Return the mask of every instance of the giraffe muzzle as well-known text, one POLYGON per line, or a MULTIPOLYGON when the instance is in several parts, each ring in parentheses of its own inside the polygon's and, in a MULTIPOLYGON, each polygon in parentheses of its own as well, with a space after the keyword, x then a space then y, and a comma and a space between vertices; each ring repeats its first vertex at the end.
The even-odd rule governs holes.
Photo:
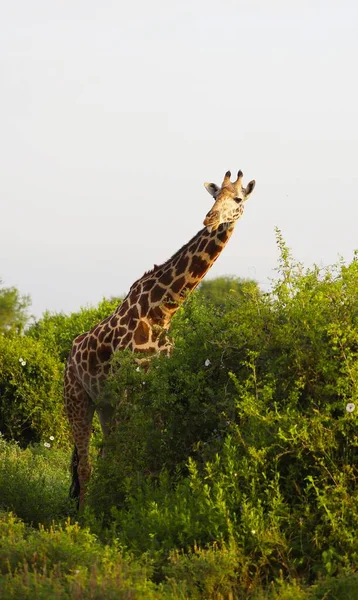
POLYGON ((219 214, 216 210, 215 212, 209 212, 206 217, 203 223, 207 228, 209 232, 213 231, 217 229, 220 223, 219 214))

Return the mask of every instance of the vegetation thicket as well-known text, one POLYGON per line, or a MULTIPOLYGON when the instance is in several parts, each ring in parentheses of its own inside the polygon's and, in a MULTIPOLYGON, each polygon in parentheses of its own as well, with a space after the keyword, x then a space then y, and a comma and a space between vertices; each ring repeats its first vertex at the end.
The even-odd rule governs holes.
POLYGON ((122 352, 115 355, 105 394, 117 405, 114 432, 106 442, 104 456, 97 452, 103 440, 97 428, 92 449, 94 468, 85 511, 78 526, 74 507, 68 500, 69 433, 63 412, 60 385, 64 361, 73 338, 112 311, 115 303, 103 301, 97 309, 83 309, 74 315, 46 315, 24 332, 7 329, 0 338, 0 508, 4 511, 0 520, 0 598, 15 598, 20 589, 22 598, 189 598, 200 599, 352 600, 358 597, 358 491, 357 487, 358 341, 358 254, 348 266, 341 261, 330 267, 305 269, 293 259, 278 231, 279 258, 278 274, 269 293, 263 293, 254 281, 225 278, 206 282, 186 302, 173 321, 171 333, 176 343, 172 358, 154 357, 149 370, 137 367, 132 353, 122 352))

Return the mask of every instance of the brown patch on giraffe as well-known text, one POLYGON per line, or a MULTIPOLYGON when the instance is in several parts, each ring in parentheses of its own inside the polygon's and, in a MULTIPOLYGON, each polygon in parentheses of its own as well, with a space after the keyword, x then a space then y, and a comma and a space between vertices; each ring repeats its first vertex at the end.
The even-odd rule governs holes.
POLYGON ((89 353, 88 366, 89 372, 93 373, 94 372, 96 371, 97 363, 97 359, 96 352, 92 351, 89 353))
POLYGON ((148 313, 148 316, 154 323, 158 322, 157 323, 162 321, 164 317, 163 312, 160 307, 161 306, 154 306, 156 307, 151 307, 151 308, 148 313))
POLYGON ((165 293, 165 288, 157 284, 152 290, 150 299, 151 303, 156 303, 160 301, 165 293))
POLYGON ((104 329, 102 329, 99 334, 98 336, 98 340, 101 344, 102 343, 106 334, 106 330, 104 329))
POLYGON ((85 333, 81 335, 79 335, 79 336, 75 338, 74 343, 76 344, 80 344, 85 338, 87 334, 85 333))
POLYGON ((192 259, 191 264, 189 268, 189 270, 192 274, 194 277, 198 277, 202 275, 207 269, 209 265, 208 265, 207 261, 206 261, 199 256, 198 255, 194 255, 192 259))
POLYGON ((221 246, 218 246, 215 240, 211 240, 207 245, 206 247, 206 251, 209 255, 212 258, 219 253, 220 253, 221 249, 221 246))
POLYGON ((174 282, 171 287, 171 291, 175 293, 177 293, 181 290, 185 283, 185 277, 183 276, 181 277, 180 277, 176 280, 174 282))
POLYGON ((137 305, 134 305, 130 310, 128 314, 128 319, 127 328, 132 331, 134 330, 137 324, 139 317, 139 313, 137 305))
POLYGON ((106 362, 110 359, 112 354, 112 350, 110 346, 108 345, 102 344, 98 349, 97 351, 97 355, 100 362, 106 362))
POLYGON ((135 286, 137 287, 133 290, 131 292, 128 298, 130 305, 131 305, 136 302, 137 299, 140 293, 140 291, 138 288, 138 286, 135 286))
POLYGON ((112 341, 112 345, 113 349, 117 349, 119 342, 121 338, 122 337, 118 335, 117 331, 112 332, 114 333, 112 341))
POLYGON ((119 327, 115 330, 116 336, 122 337, 123 336, 126 334, 127 330, 125 327, 121 326, 122 327, 119 327))
POLYGON ((121 341, 121 347, 126 347, 132 339, 133 334, 131 333, 133 332, 127 332, 127 333, 121 341))
POLYGON ((217 233, 217 237, 221 242, 225 242, 228 238, 228 234, 230 232, 226 229, 223 229, 223 231, 217 233))
POLYGON ((147 294, 143 294, 139 299, 139 301, 138 302, 141 309, 141 316, 143 316, 147 315, 149 308, 149 295, 147 294))
POLYGON ((161 277, 159 279, 159 283, 166 285, 167 285, 173 280, 172 271, 171 267, 166 271, 165 271, 161 277))
POLYGON ((136 345, 142 345, 148 342, 149 338, 150 329, 148 324, 145 321, 141 320, 138 325, 136 330, 134 334, 134 341, 136 345))
POLYGON ((104 343, 109 344, 111 344, 112 343, 115 332, 115 330, 110 330, 104 339, 104 343))
POLYGON ((83 351, 82 355, 82 359, 83 361, 87 361, 88 359, 88 350, 84 350, 86 351, 83 351))
POLYGON ((138 308, 136 304, 134 304, 130 309, 127 315, 127 317, 129 321, 133 319, 138 319, 139 315, 138 308))
POLYGON ((206 239, 203 239, 200 243, 198 247, 198 252, 203 252, 204 248, 205 248, 207 241, 206 239))
POLYGON ((200 239, 195 239, 195 241, 190 245, 188 249, 189 251, 189 255, 192 255, 196 253, 200 244, 200 239))
POLYGON ((109 323, 112 328, 113 326, 113 328, 117 326, 118 322, 118 317, 117 315, 113 315, 112 318, 111 318, 109 323))
POLYGON ((129 302, 127 298, 121 305, 119 309, 121 316, 125 314, 127 311, 129 307, 129 302))
POLYGON ((147 291, 151 290, 155 283, 155 280, 151 279, 149 279, 142 283, 142 290, 143 292, 147 292, 147 291))
POLYGON ((189 256, 185 255, 181 257, 176 266, 176 274, 178 275, 184 272, 188 265, 189 261, 189 256))
POLYGON ((97 335, 101 328, 98 324, 94 326, 89 332, 89 334, 97 335))
POLYGON ((95 350, 97 347, 97 339, 93 336, 92 335, 89 339, 88 348, 91 350, 95 350))

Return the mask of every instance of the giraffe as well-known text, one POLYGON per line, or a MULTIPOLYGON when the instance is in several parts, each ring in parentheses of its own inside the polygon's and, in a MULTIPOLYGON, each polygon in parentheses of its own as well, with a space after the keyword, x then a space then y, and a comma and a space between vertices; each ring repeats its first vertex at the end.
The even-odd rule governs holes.
POLYGON ((255 187, 255 181, 250 181, 245 189, 242 184, 243 173, 239 170, 236 181, 231 183, 231 172, 227 171, 220 187, 213 183, 204 183, 205 187, 215 200, 203 223, 204 227, 186 244, 162 265, 156 265, 133 284, 124 300, 113 313, 96 325, 89 331, 75 338, 66 365, 64 379, 64 401, 75 445, 72 460, 72 477, 71 496, 77 499, 80 510, 84 505, 86 488, 90 475, 89 447, 94 411, 98 414, 104 438, 109 434, 115 406, 98 401, 105 381, 109 374, 112 354, 118 350, 126 349, 143 354, 143 361, 148 360, 153 354, 162 353, 171 356, 172 344, 167 334, 172 317, 186 298, 197 286, 219 256, 232 234, 236 221, 242 216, 245 203, 255 187))

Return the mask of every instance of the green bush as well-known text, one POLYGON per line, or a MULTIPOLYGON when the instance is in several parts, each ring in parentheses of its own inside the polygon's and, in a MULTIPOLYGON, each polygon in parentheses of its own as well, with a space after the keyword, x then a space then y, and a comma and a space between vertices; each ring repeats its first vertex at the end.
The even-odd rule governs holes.
POLYGON ((79 334, 89 329, 96 323, 112 312, 118 304, 117 300, 103 300, 96 308, 84 308, 70 315, 45 313, 43 318, 29 328, 25 335, 8 334, 0 335, 0 432, 8 439, 17 440, 23 445, 44 440, 50 435, 54 435, 58 443, 69 444, 70 438, 68 424, 63 405, 63 374, 64 364, 71 347, 73 339, 79 334))
POLYGON ((118 547, 102 546, 88 530, 80 528, 78 524, 68 522, 63 526, 53 526, 47 530, 42 527, 38 530, 27 528, 10 514, 0 516, 0 596, 2 600, 25 599, 47 600, 51 598, 82 600, 81 599, 105 600, 134 599, 153 600, 170 597, 158 592, 149 578, 151 571, 149 566, 124 557, 118 547))
POLYGON ((75 514, 75 508, 69 499, 70 476, 69 467, 70 455, 69 451, 57 448, 57 439, 45 441, 46 446, 29 446, 23 451, 16 442, 7 442, 0 436, 0 510, 12 511, 19 517, 28 523, 39 524, 51 524, 52 520, 57 520, 69 514, 75 514))
MULTIPOLYGON (((293 260, 278 231, 277 237, 280 250, 279 277, 269 294, 263 294, 253 282, 232 287, 228 294, 226 280, 203 293, 193 294, 174 318, 171 331, 176 344, 172 358, 154 357, 148 369, 138 366, 132 353, 120 351, 114 359, 104 397, 117 405, 114 432, 95 464, 83 519, 92 532, 70 525, 35 532, 13 521, 2 545, 3 576, 0 582, 0 597, 14 598, 17 585, 24 598, 155 598, 219 600, 352 600, 358 596, 358 578, 355 572, 358 559, 357 425, 358 413, 358 256, 347 266, 341 262, 327 269, 304 269, 293 260)), ((73 511, 65 498, 68 488, 67 453, 59 448, 43 448, 51 434, 61 446, 65 431, 61 415, 57 431, 47 429, 51 412, 60 416, 59 403, 47 404, 39 386, 25 368, 38 360, 49 382, 51 370, 65 358, 73 337, 100 319, 83 312, 72 316, 47 315, 24 337, 11 338, 0 356, 6 369, 2 384, 9 400, 0 399, 1 412, 16 424, 15 413, 33 419, 29 404, 44 420, 32 423, 43 444, 21 452, 17 445, 3 443, 0 467, 0 493, 3 508, 9 508, 29 522, 49 522, 73 511), (13 398, 23 402, 22 414, 13 398)), ((25 436, 26 428, 12 426, 7 435, 25 436)))
POLYGON ((268 583, 282 574, 286 577, 304 577, 309 582, 321 575, 335 576, 341 569, 350 571, 358 561, 358 543, 355 533, 358 527, 357 465, 358 315, 358 260, 321 270, 315 267, 304 272, 292 259, 279 234, 281 252, 280 277, 270 294, 261 294, 252 286, 245 294, 231 294, 225 306, 211 306, 198 295, 189 299, 172 324, 176 346, 171 360, 161 357, 154 359, 148 372, 137 367, 128 353, 117 354, 107 393, 114 398, 120 398, 116 430, 108 445, 106 458, 98 461, 89 496, 91 518, 106 523, 110 514, 112 531, 122 543, 139 553, 149 550, 164 569, 166 555, 174 548, 210 547, 211 543, 232 544, 241 549, 237 564, 239 585, 246 589, 268 583))
POLYGON ((225 306, 231 294, 235 294, 237 297, 246 296, 248 292, 255 293, 259 292, 259 287, 256 281, 249 279, 239 278, 231 276, 221 276, 214 279, 204 279, 200 284, 197 291, 199 295, 205 302, 209 302, 217 306, 225 306))
POLYGON ((272 600, 356 600, 358 588, 358 574, 340 574, 336 577, 321 578, 316 585, 309 587, 296 580, 287 581, 281 576, 264 589, 259 586, 248 588, 238 584, 239 568, 243 551, 233 544, 220 547, 216 545, 206 549, 196 546, 187 553, 176 551, 170 553, 165 570, 165 580, 158 585, 151 580, 155 575, 151 561, 144 554, 139 561, 123 550, 116 542, 110 545, 102 544, 89 530, 69 521, 60 526, 53 524, 48 528, 41 527, 37 530, 26 526, 11 514, 0 513, 0 597, 4 600, 47 600, 52 597, 61 600, 99 600, 103 598, 117 600, 272 600))
POLYGON ((87 331, 114 311, 121 300, 114 298, 110 300, 103 299, 96 307, 83 307, 78 312, 74 312, 69 315, 62 313, 51 313, 47 310, 40 319, 27 329, 26 335, 32 338, 42 341, 49 351, 56 354, 64 364, 70 351, 74 338, 87 331))
POLYGON ((0 335, 0 431, 6 438, 17 440, 22 444, 43 440, 53 434, 58 442, 65 442, 68 438, 68 427, 64 415, 62 395, 63 377, 63 368, 56 355, 52 353, 40 342, 25 336, 10 336, 0 335))

